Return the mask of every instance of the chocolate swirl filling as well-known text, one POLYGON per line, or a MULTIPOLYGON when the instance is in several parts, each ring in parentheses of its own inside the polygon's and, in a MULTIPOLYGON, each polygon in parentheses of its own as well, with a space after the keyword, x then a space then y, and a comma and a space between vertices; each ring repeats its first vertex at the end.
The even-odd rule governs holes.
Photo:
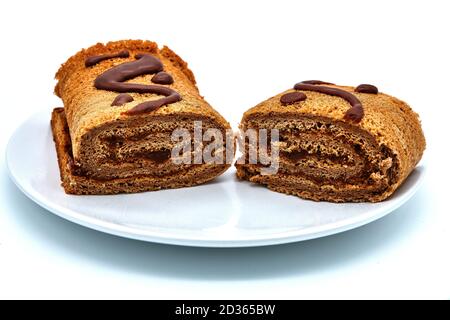
POLYGON ((362 104, 358 98, 351 93, 341 89, 324 86, 309 84, 301 82, 296 84, 293 89, 297 90, 312 91, 339 97, 347 101, 351 106, 346 112, 344 116, 344 120, 352 121, 357 123, 361 121, 364 115, 364 110, 362 104))
POLYGON ((171 88, 158 85, 152 85, 133 83, 126 83, 125 81, 132 79, 136 77, 148 74, 154 74, 163 70, 163 65, 160 60, 153 56, 148 54, 136 54, 136 61, 122 63, 112 68, 107 70, 96 78, 93 85, 100 90, 104 90, 113 91, 121 93, 148 93, 166 96, 156 100, 146 101, 137 105, 131 109, 123 113, 127 115, 134 115, 153 111, 165 105, 177 102, 181 100, 180 94, 171 88))

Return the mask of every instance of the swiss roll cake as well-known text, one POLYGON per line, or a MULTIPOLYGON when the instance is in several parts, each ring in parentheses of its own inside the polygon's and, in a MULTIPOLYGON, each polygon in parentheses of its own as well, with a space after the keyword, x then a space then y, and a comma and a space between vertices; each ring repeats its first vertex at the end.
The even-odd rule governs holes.
POLYGON ((238 178, 266 186, 271 190, 296 196, 307 199, 337 202, 378 202, 390 197, 401 185, 419 162, 425 149, 425 140, 418 115, 412 110, 408 104, 392 96, 379 92, 377 87, 367 84, 363 84, 356 87, 335 85, 327 82, 312 80, 297 83, 293 88, 272 97, 245 112, 240 124, 242 131, 255 130, 259 132, 277 132, 277 141, 271 144, 268 151, 269 156, 276 150, 277 169, 265 173, 267 162, 257 161, 248 161, 251 150, 259 150, 258 140, 243 139, 243 157, 236 165, 238 178))
MULTIPOLYGON (((226 132, 230 127, 227 121, 200 96, 193 73, 184 61, 168 47, 159 48, 153 41, 127 40, 94 45, 77 53, 66 61, 56 74, 57 84, 55 88, 56 95, 62 99, 64 107, 54 109, 51 121, 63 188, 69 194, 109 194, 135 192, 193 186, 209 181, 224 172, 230 165, 225 161, 173 161, 172 153, 177 144, 173 137, 174 131, 179 130, 192 135, 197 123, 202 132, 212 128, 222 134, 214 138, 222 141, 223 147, 214 149, 213 153, 223 154, 229 151, 225 146, 226 132)), ((205 145, 189 143, 184 150, 183 156, 188 156, 205 145)))

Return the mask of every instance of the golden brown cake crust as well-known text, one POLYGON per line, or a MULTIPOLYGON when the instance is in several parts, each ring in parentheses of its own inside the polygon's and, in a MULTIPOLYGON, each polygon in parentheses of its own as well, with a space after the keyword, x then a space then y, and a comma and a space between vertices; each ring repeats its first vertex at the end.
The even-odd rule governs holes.
MULTIPOLYGON (((307 95, 307 100, 289 105, 283 105, 279 100, 284 94, 297 91, 293 89, 281 93, 261 103, 245 112, 241 121, 241 126, 244 130, 248 128, 250 122, 256 123, 258 119, 264 119, 281 117, 285 119, 300 119, 307 117, 329 119, 330 123, 341 123, 366 132, 373 138, 379 150, 389 150, 395 158, 398 166, 395 171, 395 179, 392 179, 392 184, 381 194, 377 194, 355 201, 379 201, 387 198, 401 185, 421 159, 425 146, 425 140, 418 115, 404 102, 396 98, 383 93, 373 94, 355 92, 355 87, 326 84, 326 86, 343 90, 350 92, 362 102, 364 113, 362 120, 358 123, 345 121, 344 117, 349 107, 349 103, 342 98, 312 91, 299 90, 307 95)), ((263 178, 249 172, 246 167, 238 165, 238 177, 248 180, 265 184, 272 189, 310 199, 342 202, 347 201, 354 201, 351 196, 339 198, 331 191, 322 195, 310 186, 308 190, 296 191, 295 187, 284 187, 275 183, 274 177, 263 178)))
MULTIPOLYGON (((102 43, 98 43, 86 49, 83 49, 71 57, 60 67, 55 76, 57 80, 61 81, 74 70, 85 63, 85 59, 91 56, 99 55, 107 53, 114 53, 126 49, 132 49, 136 51, 162 55, 170 60, 172 64, 182 71, 189 80, 195 85, 196 81, 193 72, 188 67, 186 62, 179 56, 165 45, 161 50, 158 49, 158 45, 154 42, 146 40, 122 40, 120 41, 115 41, 104 44, 102 43)), ((59 97, 59 81, 55 88, 55 92, 59 97)))

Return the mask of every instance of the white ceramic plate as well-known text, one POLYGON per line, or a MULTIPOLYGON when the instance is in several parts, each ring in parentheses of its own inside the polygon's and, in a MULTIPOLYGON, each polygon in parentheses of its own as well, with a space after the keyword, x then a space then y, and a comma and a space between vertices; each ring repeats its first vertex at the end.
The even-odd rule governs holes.
POLYGON ((196 187, 143 193, 107 196, 77 196, 65 194, 60 184, 59 171, 50 126, 50 112, 42 112, 33 116, 20 126, 11 138, 7 147, 7 163, 12 180, 28 197, 51 212, 71 221, 93 229, 124 237, 154 242, 182 245, 213 247, 239 247, 278 244, 299 241, 326 236, 361 226, 377 219, 391 212, 407 201, 418 189, 424 175, 424 167, 418 167, 393 197, 381 203, 341 204, 309 201, 273 192, 265 188, 245 182, 236 181, 233 167, 222 176, 210 183, 196 187))

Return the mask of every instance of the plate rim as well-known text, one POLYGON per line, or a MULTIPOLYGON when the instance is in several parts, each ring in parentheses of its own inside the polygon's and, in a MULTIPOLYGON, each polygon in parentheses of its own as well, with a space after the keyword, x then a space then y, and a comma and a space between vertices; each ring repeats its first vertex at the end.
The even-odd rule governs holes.
MULTIPOLYGON (((41 111, 31 115, 17 127, 9 138, 5 151, 5 162, 8 174, 10 178, 19 190, 31 200, 46 210, 64 219, 90 229, 116 236, 137 240, 156 243, 184 246, 199 247, 222 248, 253 247, 273 245, 297 242, 323 237, 351 230, 375 221, 391 213, 400 207, 413 197, 423 184, 426 169, 422 161, 414 170, 419 171, 417 181, 403 194, 401 198, 389 205, 388 210, 384 207, 377 208, 366 214, 362 213, 354 217, 313 227, 254 236, 244 239, 206 239, 198 237, 186 236, 177 237, 172 234, 168 236, 149 230, 137 229, 130 226, 123 225, 88 216, 84 214, 47 200, 38 192, 34 188, 29 190, 21 184, 10 166, 11 146, 14 139, 27 123, 48 114, 48 111, 41 111)), ((299 199, 304 202, 310 200, 299 199)))

